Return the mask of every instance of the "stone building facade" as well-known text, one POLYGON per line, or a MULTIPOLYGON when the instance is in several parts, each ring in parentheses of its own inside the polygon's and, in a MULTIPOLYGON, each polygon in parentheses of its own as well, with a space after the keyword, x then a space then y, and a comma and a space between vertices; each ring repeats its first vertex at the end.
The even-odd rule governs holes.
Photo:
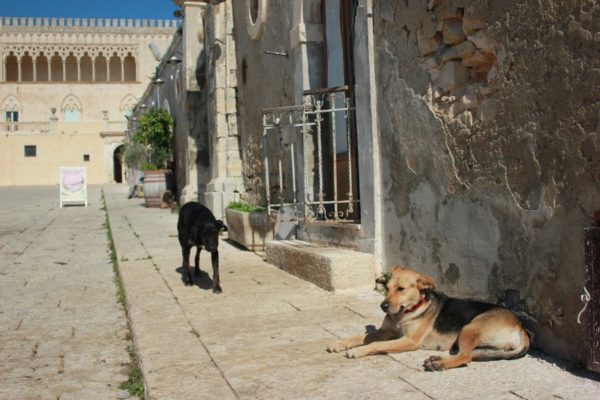
MULTIPOLYGON (((256 2, 234 2, 239 87, 238 92, 245 190, 264 203, 266 195, 281 188, 266 187, 265 175, 263 133, 265 109, 303 105, 303 98, 319 89, 331 89, 333 85, 349 85, 355 108, 355 129, 360 217, 356 224, 329 223, 313 218, 299 220, 298 238, 349 247, 373 255, 376 270, 404 264, 435 277, 441 289, 450 294, 504 303, 519 312, 535 332, 535 345, 553 354, 576 360, 584 360, 592 340, 577 320, 585 278, 583 230, 600 204, 598 175, 600 115, 599 91, 600 7, 593 1, 498 2, 443 0, 417 2, 359 0, 351 2, 260 0, 256 2), (333 66, 341 62, 351 76, 331 84, 333 66), (332 50, 339 30, 350 49, 340 56, 332 50)), ((317 153, 313 150, 296 159, 296 171, 314 176, 320 161, 306 161, 317 153)), ((283 129, 281 140, 290 144, 289 132, 297 132, 283 129)))
POLYGON ((161 107, 169 111, 175 120, 175 163, 178 197, 181 205, 189 201, 199 201, 208 206, 218 218, 224 218, 224 210, 230 202, 239 198, 238 194, 242 189, 241 162, 237 124, 237 108, 236 95, 237 85, 235 43, 233 39, 233 13, 231 2, 211 5, 203 1, 173 1, 182 8, 180 12, 183 18, 182 27, 175 35, 156 70, 156 74, 134 109, 134 116, 136 120, 151 107, 161 107))
MULTIPOLYGON (((516 311, 534 333, 534 345, 548 353, 583 362, 592 343, 600 338, 588 336, 584 325, 577 322, 585 278, 583 228, 589 225, 600 204, 598 173, 600 121, 599 93, 600 6, 594 1, 501 2, 449 0, 412 1, 336 0, 251 0, 198 5, 209 10, 202 21, 215 10, 232 9, 236 67, 226 63, 225 71, 237 76, 220 75, 216 85, 234 82, 237 130, 231 125, 227 135, 240 143, 233 160, 241 160, 241 197, 249 202, 267 206, 273 218, 294 228, 278 237, 298 239, 291 242, 271 242, 267 247, 268 260, 318 284, 329 274, 353 275, 368 285, 375 274, 401 263, 434 277, 440 289, 449 294, 501 303, 516 311)), ((207 65, 223 57, 233 61, 234 55, 215 46, 228 41, 204 41, 204 55, 215 50, 207 65)), ((200 142, 214 147, 214 135, 200 142)), ((215 159, 208 157, 210 169, 216 168, 215 159)), ((200 115, 210 108, 203 107, 195 112, 200 115)), ((218 95, 208 99, 219 105, 218 95)), ((335 289, 332 279, 325 287, 335 289)))
POLYGON ((157 64, 156 59, 149 47, 151 43, 156 52, 165 51, 176 28, 176 21, 49 18, 0 18, 0 111, 3 119, 0 125, 0 185, 27 185, 54 184, 58 182, 58 167, 63 166, 87 166, 89 183, 121 182, 124 178, 119 155, 127 127, 127 116, 136 104, 157 64), (25 145, 30 149, 29 154, 25 154, 25 145))

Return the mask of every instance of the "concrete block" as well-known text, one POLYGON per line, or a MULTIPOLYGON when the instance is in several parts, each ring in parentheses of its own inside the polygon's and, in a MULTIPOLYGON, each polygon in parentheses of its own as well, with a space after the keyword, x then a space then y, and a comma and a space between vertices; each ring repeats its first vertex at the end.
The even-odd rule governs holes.
POLYGON ((465 40, 466 37, 463 31, 462 19, 456 18, 453 18, 444 20, 442 30, 444 43, 449 44, 457 44, 465 40))
POLYGON ((281 269, 328 291, 373 286, 374 279, 373 268, 374 259, 372 254, 364 253, 347 249, 319 246, 313 243, 296 240, 289 241, 276 241, 268 242, 266 246, 267 261, 281 269))
POLYGON ((462 42, 457 45, 450 47, 446 48, 442 54, 441 58, 442 62, 444 62, 455 59, 459 59, 467 57, 472 54, 476 51, 476 47, 474 43, 468 40, 462 42))
POLYGON ((466 83, 469 76, 468 70, 461 62, 455 61, 451 61, 446 63, 445 63, 441 69, 437 83, 443 90, 448 91, 458 88, 463 87, 466 83))
POLYGON ((485 28, 485 23, 481 20, 477 18, 464 16, 463 21, 463 31, 468 35, 474 32, 481 30, 485 28))
POLYGON ((486 52, 493 52, 493 46, 483 31, 480 31, 468 36, 469 41, 473 42, 477 48, 482 50, 486 52))
POLYGON ((447 2, 440 2, 435 8, 435 12, 438 20, 454 19, 460 17, 457 7, 447 4, 447 2))
POLYGON ((214 95, 214 99, 216 107, 216 112, 219 113, 226 113, 226 99, 225 92, 224 88, 216 88, 215 91, 214 95))
POLYGON ((232 114, 236 113, 237 108, 236 99, 236 92, 235 88, 227 88, 225 89, 226 109, 226 113, 228 114, 232 114))
POLYGON ((421 56, 425 56, 435 52, 440 47, 440 42, 438 38, 434 36, 432 37, 427 35, 420 30, 417 33, 417 40, 418 44, 419 52, 421 56))
POLYGON ((274 239, 278 224, 270 220, 266 212, 244 212, 230 209, 226 209, 226 223, 228 227, 228 237, 235 242, 252 251, 264 251, 266 243, 274 239))
POLYGON ((463 60, 463 64, 467 67, 469 67, 478 72, 483 72, 487 73, 490 69, 496 62, 496 58, 494 54, 481 51, 477 51, 473 53, 464 57, 463 60))

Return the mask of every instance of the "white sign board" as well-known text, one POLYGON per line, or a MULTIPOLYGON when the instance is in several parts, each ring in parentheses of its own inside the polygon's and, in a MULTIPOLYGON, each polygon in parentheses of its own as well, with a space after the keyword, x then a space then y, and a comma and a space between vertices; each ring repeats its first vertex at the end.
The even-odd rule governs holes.
POLYGON ((80 204, 88 207, 87 196, 87 171, 86 167, 60 167, 60 179, 59 183, 60 189, 60 208, 64 205, 76 205, 80 204))

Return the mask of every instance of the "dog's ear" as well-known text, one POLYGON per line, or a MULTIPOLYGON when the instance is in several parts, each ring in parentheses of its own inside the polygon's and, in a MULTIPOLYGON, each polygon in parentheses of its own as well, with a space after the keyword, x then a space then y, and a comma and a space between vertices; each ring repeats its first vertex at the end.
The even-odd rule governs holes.
POLYGON ((216 220, 215 224, 217 228, 218 231, 228 231, 228 229, 226 225, 224 224, 222 220, 216 220))
POLYGON ((417 279, 417 288, 419 291, 428 290, 434 290, 435 288, 435 284, 433 280, 434 279, 429 276, 425 275, 420 275, 417 279))

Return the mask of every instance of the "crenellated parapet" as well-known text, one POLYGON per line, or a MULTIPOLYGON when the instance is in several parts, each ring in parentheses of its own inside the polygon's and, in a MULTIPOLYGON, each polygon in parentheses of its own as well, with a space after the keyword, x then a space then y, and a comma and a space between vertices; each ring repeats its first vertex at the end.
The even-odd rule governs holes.
POLYGON ((97 33, 132 33, 136 34, 159 33, 171 34, 178 25, 178 20, 135 19, 108 19, 86 18, 43 18, 21 17, 0 17, 0 30, 6 32, 76 32, 80 33, 84 32, 97 33))

